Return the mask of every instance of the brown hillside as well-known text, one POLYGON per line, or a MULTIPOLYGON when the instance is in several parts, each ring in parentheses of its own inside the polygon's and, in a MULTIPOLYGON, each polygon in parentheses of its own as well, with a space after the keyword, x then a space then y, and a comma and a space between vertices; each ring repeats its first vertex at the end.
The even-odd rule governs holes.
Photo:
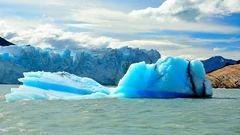
POLYGON ((207 79, 211 80, 212 82, 213 87, 216 88, 240 88, 240 64, 236 64, 238 65, 231 65, 215 71, 208 74, 207 75, 207 79))

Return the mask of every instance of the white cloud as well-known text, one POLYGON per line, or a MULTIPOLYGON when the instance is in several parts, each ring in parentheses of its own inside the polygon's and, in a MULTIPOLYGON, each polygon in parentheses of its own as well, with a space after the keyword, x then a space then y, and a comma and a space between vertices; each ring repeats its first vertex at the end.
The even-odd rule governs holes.
MULTIPOLYGON (((226 0, 222 2, 219 0, 167 0, 161 5, 157 8, 148 8, 140 10, 135 10, 131 12, 118 11, 110 9, 104 8, 104 6, 97 6, 97 3, 94 8, 94 2, 89 2, 82 0, 78 1, 72 0, 68 1, 60 0, 45 0, 41 1, 14 0, 10 1, 2 1, 8 4, 14 3, 18 3, 20 7, 23 5, 28 5, 27 9, 23 8, 11 8, 13 11, 5 13, 2 15, 0 14, 3 19, 9 16, 5 14, 10 14, 20 10, 20 12, 14 14, 19 17, 16 22, 19 20, 24 21, 24 15, 21 15, 23 9, 25 14, 27 12, 33 11, 31 15, 35 15, 36 18, 32 19, 25 19, 26 24, 29 24, 28 20, 32 23, 55 23, 59 20, 66 21, 74 21, 87 22, 85 23, 81 23, 65 24, 64 27, 68 27, 85 28, 92 30, 97 34, 106 33, 111 33, 132 34, 146 32, 151 32, 165 30, 198 32, 221 33, 227 34, 232 33, 240 33, 240 28, 231 26, 190 21, 184 21, 187 20, 194 20, 203 16, 214 15, 226 15, 230 13, 238 12, 240 8, 239 4, 239 0, 226 0)), ((12 20, 17 19, 11 16, 10 17, 12 20)))
POLYGON ((239 51, 227 51, 217 50, 213 51, 212 49, 202 48, 196 48, 188 47, 190 48, 185 48, 174 50, 159 50, 163 55, 168 56, 170 55, 182 57, 190 59, 206 59, 213 56, 217 56, 219 55, 224 57, 227 58, 239 60, 239 51))
POLYGON ((37 46, 42 48, 49 47, 59 48, 61 49, 66 48, 75 49, 79 47, 88 47, 92 48, 99 47, 104 47, 119 48, 124 46, 128 46, 136 48, 153 49, 157 49, 161 54, 165 56, 170 55, 178 56, 192 59, 195 58, 207 58, 216 55, 221 55, 225 57, 233 58, 238 59, 240 53, 236 51, 227 51, 220 48, 216 48, 208 49, 204 47, 210 43, 228 43, 239 42, 239 39, 203 39, 193 38, 185 36, 177 36, 164 35, 153 38, 147 39, 148 38, 123 40, 117 39, 111 37, 103 36, 96 36, 91 33, 79 32, 81 33, 68 32, 64 31, 60 28, 54 25, 49 24, 27 27, 23 30, 18 29, 14 29, 8 25, 12 22, 0 21, 1 27, 6 29, 0 29, 0 36, 7 37, 7 35, 14 34, 11 36, 13 37, 9 36, 10 41, 14 43, 21 44, 29 44, 37 46))
POLYGON ((224 51, 228 49, 224 47, 222 48, 216 47, 212 49, 214 50, 213 51, 215 52, 224 51))
POLYGON ((9 27, 5 21, 0 20, 0 27, 1 25, 0 34, 2 37, 7 37, 12 33, 14 33, 14 31, 10 26, 9 27))
POLYGON ((0 36, 1 36, 8 39, 12 42, 18 44, 29 44, 43 48, 47 47, 62 48, 70 48, 74 49, 80 47, 88 47, 92 48, 99 47, 106 47, 112 42, 119 41, 116 39, 114 39, 110 37, 102 36, 95 36, 90 33, 86 33, 82 32, 81 33, 67 32, 64 31, 60 28, 54 25, 48 24, 36 25, 38 26, 32 27, 28 27, 23 30, 15 29, 8 25, 8 24, 12 22, 4 21, 0 21, 1 26, 4 28, 0 30, 0 36))
POLYGON ((227 58, 238 59, 239 59, 239 51, 235 50, 236 51, 227 51, 227 47, 217 48, 216 47, 212 49, 207 47, 209 44, 214 43, 225 43, 238 42, 238 40, 226 39, 197 39, 189 37, 181 37, 177 38, 173 36, 168 36, 170 37, 162 37, 158 39, 146 39, 136 40, 122 41, 112 42, 109 46, 109 47, 114 48, 119 48, 127 45, 134 48, 155 49, 156 49, 160 52, 162 56, 168 56, 172 55, 173 56, 177 56, 189 59, 205 59, 213 56, 220 55, 227 58))
POLYGON ((145 9, 139 10, 135 10, 130 13, 132 16, 139 17, 149 17, 155 19, 159 21, 171 21, 169 22, 176 21, 184 20, 189 21, 195 21, 203 17, 219 16, 223 16, 234 13, 240 12, 240 1, 238 0, 166 0, 164 3, 157 8, 152 8, 150 7, 145 9))
POLYGON ((8 1, 4 0, 0 0, 1 3, 14 4, 19 4, 30 5, 34 6, 34 5, 38 6, 47 5, 52 5, 50 6, 55 5, 63 5, 68 3, 67 1, 61 0, 45 0, 37 1, 21 0, 14 0, 8 1))
POLYGON ((226 34, 233 33, 240 33, 240 28, 238 27, 214 24, 199 22, 186 21, 175 19, 171 16, 167 17, 158 16, 158 14, 154 15, 154 19, 151 14, 141 15, 141 12, 147 12, 148 8, 147 9, 135 11, 128 13, 99 8, 94 9, 81 10, 75 9, 68 18, 72 18, 74 20, 90 22, 86 24, 68 24, 67 26, 82 28, 86 28, 94 30, 99 33, 122 33, 131 34, 145 32, 151 32, 164 30, 183 31, 199 32, 218 33, 222 33, 226 34))
MULTIPOLYGON (((224 1, 214 0, 168 0, 158 8, 149 8, 130 12, 130 13, 102 8, 97 7, 88 9, 72 5, 66 7, 64 4, 58 5, 59 0, 53 0, 51 5, 62 6, 61 11, 64 11, 64 16, 56 10, 48 9, 44 7, 40 9, 45 9, 49 12, 53 12, 50 17, 53 21, 26 19, 19 17, 8 19, 5 21, 0 21, 0 35, 7 38, 16 43, 35 45, 41 47, 69 48, 86 47, 107 47, 118 48, 127 45, 132 47, 136 47, 148 49, 157 49, 164 55, 172 55, 190 58, 206 58, 215 55, 222 55, 226 57, 230 57, 235 58, 239 57, 239 52, 235 51, 228 52, 217 48, 205 49, 198 46, 203 46, 209 43, 223 42, 226 43, 239 42, 239 39, 202 39, 180 36, 169 36, 158 34, 154 37, 138 39, 130 38, 127 40, 114 38, 105 36, 101 36, 104 32, 111 36, 111 33, 117 33, 129 35, 137 33, 152 32, 164 30, 202 32, 231 34, 232 33, 240 33, 240 27, 225 26, 216 24, 209 24, 201 22, 197 20, 207 16, 218 16, 227 15, 232 13, 239 12, 239 1, 233 0, 224 1), (86 28, 91 29, 89 33, 83 32, 78 33, 64 31, 67 27, 86 28), (67 23, 63 25, 54 24, 55 19, 60 19, 64 21, 82 21, 87 23, 75 23, 71 24, 67 23), (221 4, 215 4, 219 1, 221 4)), ((41 5, 39 2, 31 3, 36 6, 41 5)), ((49 18, 49 13, 45 15, 49 18)), ((29 2, 24 0, 27 4, 29 2)))
POLYGON ((152 49, 152 48, 160 50, 162 49, 167 50, 175 50, 179 48, 186 48, 187 46, 182 44, 176 43, 166 39, 159 39, 161 40, 153 39, 142 39, 140 40, 135 40, 123 41, 119 41, 111 42, 108 47, 113 48, 120 48, 124 46, 128 46, 130 47, 137 48, 152 49))

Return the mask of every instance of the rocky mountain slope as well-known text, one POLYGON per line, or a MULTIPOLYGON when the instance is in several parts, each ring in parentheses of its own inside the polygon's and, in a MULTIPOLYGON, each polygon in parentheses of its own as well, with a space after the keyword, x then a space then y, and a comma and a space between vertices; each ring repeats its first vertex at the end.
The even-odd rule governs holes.
POLYGON ((14 44, 8 41, 3 38, 0 37, 0 46, 5 46, 14 45, 14 44))
POLYGON ((236 60, 228 59, 225 58, 221 56, 215 56, 210 58, 206 60, 201 61, 203 62, 206 73, 210 73, 211 72, 222 68, 226 66, 231 65, 237 64, 237 61, 236 60))
POLYGON ((215 71, 208 74, 207 73, 207 78, 211 80, 212 82, 212 86, 215 88, 240 88, 240 64, 235 64, 237 65, 233 65, 227 66, 221 69, 215 71))

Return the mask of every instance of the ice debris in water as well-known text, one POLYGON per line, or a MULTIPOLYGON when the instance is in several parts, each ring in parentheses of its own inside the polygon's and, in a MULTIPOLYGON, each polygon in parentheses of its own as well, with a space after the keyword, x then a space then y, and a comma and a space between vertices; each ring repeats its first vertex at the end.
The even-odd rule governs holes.
POLYGON ((96 98, 109 95, 109 88, 103 86, 98 83, 92 79, 84 77, 79 77, 75 75, 67 73, 68 72, 58 72, 54 73, 48 72, 26 72, 28 73, 24 73, 24 78, 20 78, 19 81, 23 83, 19 88, 13 88, 11 89, 11 93, 5 96, 7 101, 25 100, 44 99, 52 100, 55 99, 79 99, 92 98, 96 98))
POLYGON ((107 97, 139 98, 175 98, 198 97, 211 97, 212 93, 211 82, 205 79, 205 71, 202 64, 199 60, 194 60, 190 62, 184 59, 175 57, 168 57, 164 59, 160 59, 154 64, 147 64, 143 62, 132 64, 129 68, 127 72, 121 80, 116 88, 111 88, 100 85, 100 84, 92 79, 84 77, 80 77, 64 72, 51 73, 49 72, 30 72, 24 73, 24 78, 18 79, 24 84, 17 88, 13 88, 10 93, 5 96, 7 101, 25 100, 44 99, 52 100, 55 99, 83 99, 107 97))

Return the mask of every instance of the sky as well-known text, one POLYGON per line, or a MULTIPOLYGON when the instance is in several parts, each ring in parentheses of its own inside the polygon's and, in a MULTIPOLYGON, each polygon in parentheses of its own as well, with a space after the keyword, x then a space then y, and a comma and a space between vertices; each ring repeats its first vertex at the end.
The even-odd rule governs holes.
POLYGON ((148 49, 156 49, 160 52, 162 56, 167 56, 172 55, 192 59, 204 59, 213 56, 220 55, 227 58, 240 59, 240 0, 120 0, 43 0, 39 1, 27 0, 0 0, 0 36, 18 44, 30 44, 37 47, 63 49, 67 48, 71 49, 75 49, 83 47, 96 48, 108 47, 113 48, 119 48, 125 46, 148 49))

